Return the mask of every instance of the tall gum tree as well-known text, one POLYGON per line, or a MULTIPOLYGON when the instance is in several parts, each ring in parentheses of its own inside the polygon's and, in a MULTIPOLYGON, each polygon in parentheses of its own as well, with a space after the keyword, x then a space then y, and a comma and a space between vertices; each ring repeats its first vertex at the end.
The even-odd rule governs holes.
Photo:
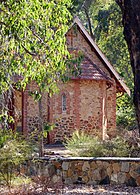
POLYGON ((140 4, 139 0, 116 0, 116 2, 120 7, 122 11, 122 20, 124 28, 124 34, 128 47, 130 55, 130 57, 131 65, 134 77, 134 94, 133 99, 135 107, 136 115, 138 124, 139 132, 139 136, 140 134, 140 4))
MULTIPOLYGON (((5 99, 8 99, 7 104, 12 101, 10 100, 12 92, 16 89, 19 90, 25 90, 26 86, 33 81, 37 84, 41 93, 44 91, 51 92, 53 95, 57 90, 57 83, 65 72, 66 70, 66 62, 69 57, 69 53, 66 46, 65 34, 68 29, 69 20, 72 18, 68 9, 71 5, 71 0, 65 0, 62 1, 58 0, 6 0, 1 0, 0 7, 0 77, 0 97, 3 101, 0 101, 0 118, 2 123, 5 124, 7 118, 6 114, 9 106, 5 106, 5 99), (17 83, 15 76, 20 78, 17 83)), ((35 92, 36 95, 39 96, 39 94, 35 92)), ((8 126, 4 126, 5 128, 9 128, 8 126)), ((0 123, 0 128, 3 127, 0 123)), ((40 116, 42 115, 40 112, 40 116)))

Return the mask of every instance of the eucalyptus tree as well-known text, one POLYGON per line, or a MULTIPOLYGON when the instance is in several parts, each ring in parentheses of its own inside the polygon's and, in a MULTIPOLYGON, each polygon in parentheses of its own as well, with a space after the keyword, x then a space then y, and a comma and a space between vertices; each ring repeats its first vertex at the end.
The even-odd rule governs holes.
POLYGON ((70 6, 70 0, 57 1, 51 0, 52 1, 42 0, 6 0, 8 1, 2 0, 0 9, 1 13, 0 18, 1 29, 0 27, 1 39, 1 45, 0 50, 1 54, 0 59, 0 64, 1 68, 0 77, 1 81, 0 90, 1 93, 9 88, 14 83, 13 76, 16 75, 20 75, 20 84, 16 86, 25 88, 26 84, 33 80, 41 87, 43 86, 44 82, 41 82, 45 77, 47 85, 46 88, 55 86, 55 81, 58 77, 58 75, 63 74, 66 68, 65 63, 66 58, 67 60, 68 53, 65 42, 65 38, 64 36, 68 28, 68 23, 70 18, 70 14, 67 8, 70 6))
POLYGON ((71 4, 70 0, 62 0, 64 1, 54 0, 1 0, 0 9, 0 32, 1 36, 0 40, 1 44, 0 49, 0 92, 2 101, 1 100, 1 121, 5 123, 7 116, 6 116, 8 105, 7 107, 2 103, 6 98, 10 98, 12 92, 15 88, 21 90, 25 90, 26 86, 33 81, 38 85, 39 91, 34 93, 39 100, 40 95, 38 92, 46 91, 54 94, 57 89, 57 82, 65 72, 66 68, 66 61, 69 57, 69 54, 67 50, 65 39, 65 34, 68 29, 68 25, 71 18, 68 8, 70 8, 71 4), (18 78, 18 80, 14 78, 18 78))
POLYGON ((130 57, 131 65, 134 77, 134 97, 133 101, 134 101, 135 108, 137 119, 139 131, 139 135, 140 133, 140 10, 140 4, 138 0, 116 0, 117 4, 120 6, 122 13, 122 19, 123 23, 125 40, 126 40, 128 47, 130 55, 130 57))

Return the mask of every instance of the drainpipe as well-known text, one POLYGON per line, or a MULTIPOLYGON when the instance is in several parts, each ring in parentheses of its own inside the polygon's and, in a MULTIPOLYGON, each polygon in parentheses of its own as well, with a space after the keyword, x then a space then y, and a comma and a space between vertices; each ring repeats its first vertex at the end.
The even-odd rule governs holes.
MULTIPOLYGON (((104 141, 106 137, 107 125, 107 116, 106 118, 107 114, 106 105, 107 90, 105 86, 102 93, 103 97, 102 102, 102 116, 103 114, 102 119, 102 123, 103 133, 102 138, 104 141)), ((106 85, 106 82, 104 82, 104 85, 106 85)))
POLYGON ((107 90, 111 88, 111 84, 110 83, 105 83, 105 86, 107 84, 108 86, 104 88, 103 93, 102 108, 102 115, 103 113, 102 124, 103 132, 102 139, 105 140, 107 135, 107 90))

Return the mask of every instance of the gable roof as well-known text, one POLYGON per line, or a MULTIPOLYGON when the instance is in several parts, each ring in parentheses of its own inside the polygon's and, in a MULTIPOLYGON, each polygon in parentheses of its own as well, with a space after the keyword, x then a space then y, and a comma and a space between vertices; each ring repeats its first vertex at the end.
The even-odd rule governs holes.
POLYGON ((112 83, 112 81, 98 66, 91 61, 88 57, 84 56, 80 65, 80 69, 81 73, 80 72, 79 76, 73 77, 71 78, 74 79, 90 80, 105 80, 111 83, 112 83))
POLYGON ((80 21, 78 17, 75 17, 72 27, 75 24, 77 24, 80 29, 84 35, 93 47, 103 61, 106 65, 109 70, 113 75, 120 85, 122 87, 123 91, 125 91, 130 97, 130 90, 124 82, 122 78, 121 78, 117 72, 113 67, 106 57, 96 44, 94 40, 91 37, 80 21))

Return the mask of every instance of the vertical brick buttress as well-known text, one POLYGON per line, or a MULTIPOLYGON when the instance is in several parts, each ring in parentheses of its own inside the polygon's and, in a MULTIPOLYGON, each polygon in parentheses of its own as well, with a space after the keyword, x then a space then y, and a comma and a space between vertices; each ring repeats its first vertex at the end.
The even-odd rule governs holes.
POLYGON ((74 86, 74 99, 75 97, 74 102, 74 106, 73 104, 74 109, 74 113, 73 113, 75 116, 75 129, 79 129, 80 127, 80 115, 79 111, 80 105, 80 85, 79 81, 75 81, 74 86))

